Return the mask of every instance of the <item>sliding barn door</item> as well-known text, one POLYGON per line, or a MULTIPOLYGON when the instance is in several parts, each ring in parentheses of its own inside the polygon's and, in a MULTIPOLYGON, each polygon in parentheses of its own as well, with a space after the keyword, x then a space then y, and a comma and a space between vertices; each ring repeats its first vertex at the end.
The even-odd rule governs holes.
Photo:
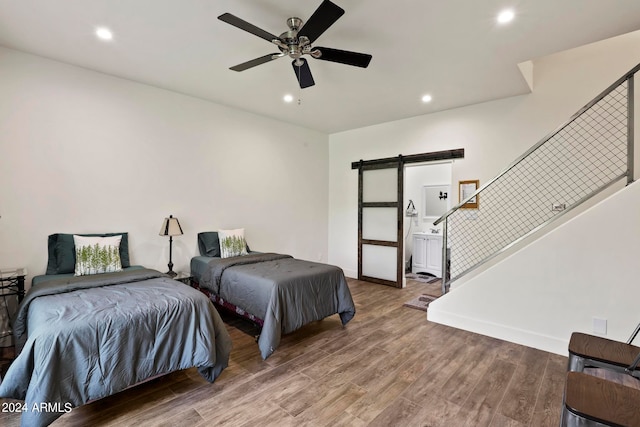
POLYGON ((351 168, 359 171, 358 192, 358 279, 401 288, 403 283, 404 269, 403 257, 404 253, 403 230, 403 198, 404 164, 457 159, 464 158, 464 148, 443 151, 377 159, 365 161, 352 162, 351 168))
POLYGON ((358 207, 358 279, 402 288, 404 274, 403 267, 403 180, 404 165, 401 158, 394 162, 369 166, 361 164, 359 168, 358 207))

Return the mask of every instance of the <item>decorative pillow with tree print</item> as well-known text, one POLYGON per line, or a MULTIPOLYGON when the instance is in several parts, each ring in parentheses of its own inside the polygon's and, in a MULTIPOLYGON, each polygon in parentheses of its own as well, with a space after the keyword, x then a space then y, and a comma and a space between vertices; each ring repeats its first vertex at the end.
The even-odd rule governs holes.
POLYGON ((226 258, 230 257, 248 255, 246 241, 244 237, 244 229, 234 229, 232 230, 219 230, 218 233, 220 245, 221 258, 226 258))
POLYGON ((75 272, 75 276, 87 275, 122 271, 121 260, 119 250, 122 235, 103 237, 90 237, 73 235, 76 257, 75 272))

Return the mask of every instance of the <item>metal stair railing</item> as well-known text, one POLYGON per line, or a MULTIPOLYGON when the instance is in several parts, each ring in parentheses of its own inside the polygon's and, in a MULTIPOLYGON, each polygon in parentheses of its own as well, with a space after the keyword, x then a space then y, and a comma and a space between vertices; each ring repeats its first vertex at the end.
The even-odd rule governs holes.
POLYGON ((435 221, 434 226, 443 223, 442 292, 447 292, 451 283, 482 265, 522 240, 622 179, 627 177, 627 184, 633 182, 634 76, 640 69, 640 63, 581 109, 567 121, 536 144, 498 175, 435 221), (478 209, 467 209, 463 206, 472 199, 478 202, 478 209))

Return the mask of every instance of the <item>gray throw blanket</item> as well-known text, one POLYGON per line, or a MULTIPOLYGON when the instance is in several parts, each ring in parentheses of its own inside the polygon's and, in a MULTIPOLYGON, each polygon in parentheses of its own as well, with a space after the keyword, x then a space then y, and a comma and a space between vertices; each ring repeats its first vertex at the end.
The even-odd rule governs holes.
POLYGON ((153 278, 165 277, 167 276, 155 270, 147 269, 137 269, 139 270, 123 271, 113 273, 66 277, 53 280, 49 280, 37 286, 31 288, 21 303, 13 321, 13 329, 14 337, 18 351, 23 347, 27 332, 27 316, 31 302, 37 298, 42 296, 66 293, 81 289, 86 289, 124 283, 130 283, 153 278))
POLYGON ((216 258, 209 263, 210 269, 206 271, 203 277, 203 283, 200 284, 215 293, 219 293, 222 275, 226 269, 234 266, 252 264, 288 258, 292 258, 292 256, 283 254, 271 253, 252 253, 248 255, 226 258, 216 258))

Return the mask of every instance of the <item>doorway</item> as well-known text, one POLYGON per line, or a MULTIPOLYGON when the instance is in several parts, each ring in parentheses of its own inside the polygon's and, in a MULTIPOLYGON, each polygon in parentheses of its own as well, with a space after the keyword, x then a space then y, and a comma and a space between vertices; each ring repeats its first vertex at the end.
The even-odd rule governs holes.
POLYGON ((442 278, 442 252, 443 238, 441 225, 436 226, 432 223, 448 211, 453 205, 452 182, 452 161, 444 161, 405 165, 405 171, 404 198, 407 208, 404 214, 404 256, 405 278, 420 278, 424 280, 442 278))
POLYGON ((429 162, 445 162, 464 157, 464 149, 442 151, 364 161, 352 162, 352 169, 358 169, 358 279, 398 287, 405 287, 405 265, 404 220, 405 214, 404 173, 406 165, 429 162))

